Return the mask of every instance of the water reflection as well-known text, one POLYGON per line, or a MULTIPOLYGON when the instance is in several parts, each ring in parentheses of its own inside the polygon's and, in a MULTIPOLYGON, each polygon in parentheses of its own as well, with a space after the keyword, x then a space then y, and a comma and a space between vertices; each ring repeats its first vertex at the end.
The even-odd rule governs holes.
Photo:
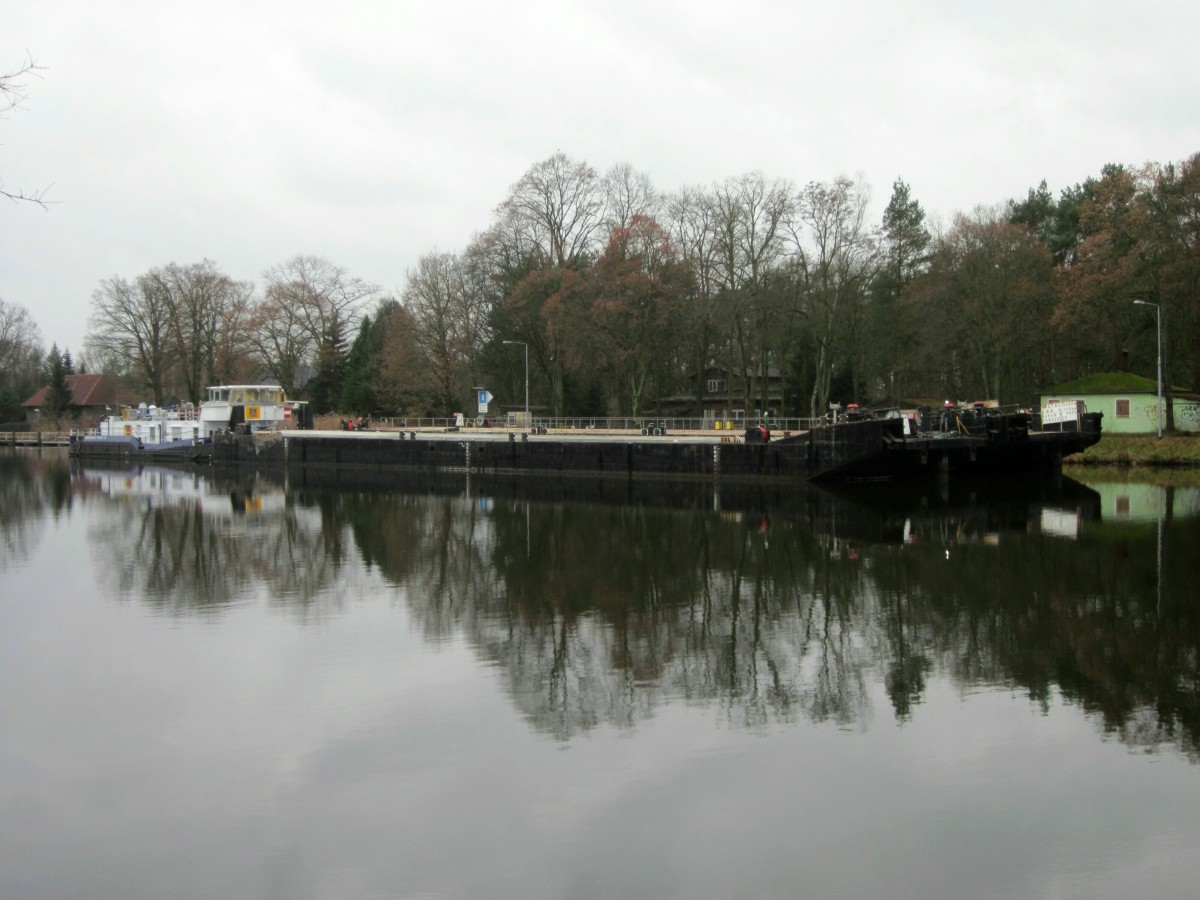
POLYGON ((174 615, 220 616, 229 605, 261 598, 302 619, 336 613, 349 585, 370 573, 382 579, 428 641, 463 637, 498 671, 517 710, 540 732, 565 740, 603 723, 633 727, 670 702, 714 708, 732 727, 755 729, 807 719, 860 728, 874 717, 871 686, 883 684, 893 717, 902 723, 918 717, 930 679, 947 676, 964 690, 982 687, 1019 690, 1047 709, 1058 696, 1087 710, 1107 733, 1139 748, 1176 747, 1192 759, 1200 758, 1200 620, 1193 600, 1193 552, 1198 543, 1196 489, 1162 489, 1154 521, 1116 515, 1103 492, 1064 478, 1052 484, 1005 483, 990 491, 868 485, 834 491, 802 487, 654 484, 513 479, 476 482, 450 475, 404 479, 372 473, 314 472, 297 482, 264 475, 215 476, 194 471, 82 469, 72 477, 0 466, 5 553, 21 553, 42 517, 80 497, 102 507, 88 534, 110 595, 174 615))
POLYGON ((46 513, 55 518, 70 510, 72 501, 69 469, 65 455, 57 453, 44 454, 21 451, 0 452, 0 568, 27 561, 39 543, 46 513))
POLYGON ((296 506, 277 483, 249 471, 215 473, 194 468, 91 466, 77 473, 77 488, 90 498, 105 501, 107 514, 96 520, 88 536, 95 549, 101 586, 114 596, 147 604, 158 612, 215 614, 228 605, 262 594, 271 602, 306 616, 334 582, 346 558, 340 525, 326 521, 320 510, 296 506))

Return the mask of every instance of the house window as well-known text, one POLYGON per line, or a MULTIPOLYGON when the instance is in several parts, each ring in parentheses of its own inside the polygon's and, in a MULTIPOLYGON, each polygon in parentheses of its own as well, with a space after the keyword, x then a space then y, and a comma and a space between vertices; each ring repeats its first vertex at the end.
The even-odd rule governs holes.
POLYGON ((1115 416, 1119 419, 1126 419, 1130 418, 1130 400, 1125 398, 1115 400, 1115 416))
POLYGON ((725 382, 723 379, 711 378, 707 380, 707 392, 710 394, 720 393, 725 391, 725 382))

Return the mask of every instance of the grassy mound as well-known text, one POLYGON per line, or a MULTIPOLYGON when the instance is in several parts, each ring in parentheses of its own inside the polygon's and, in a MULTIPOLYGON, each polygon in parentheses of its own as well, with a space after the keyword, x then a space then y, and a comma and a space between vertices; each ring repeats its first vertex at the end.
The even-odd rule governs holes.
POLYGON ((1161 440, 1153 435, 1104 435, 1098 443, 1083 452, 1065 458, 1063 463, 1079 465, 1153 466, 1200 467, 1200 435, 1165 435, 1161 440))

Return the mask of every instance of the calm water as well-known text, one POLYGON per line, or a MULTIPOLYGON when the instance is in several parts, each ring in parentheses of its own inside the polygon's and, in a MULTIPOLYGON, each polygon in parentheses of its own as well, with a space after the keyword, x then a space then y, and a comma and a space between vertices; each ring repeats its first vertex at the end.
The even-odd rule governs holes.
POLYGON ((377 473, 290 484, 165 470, 72 470, 62 454, 0 454, 0 897, 115 897, 1194 897, 1200 880, 1200 489, 1117 483, 1002 484, 990 493, 881 487, 836 491, 593 482, 440 480, 383 486, 377 473))

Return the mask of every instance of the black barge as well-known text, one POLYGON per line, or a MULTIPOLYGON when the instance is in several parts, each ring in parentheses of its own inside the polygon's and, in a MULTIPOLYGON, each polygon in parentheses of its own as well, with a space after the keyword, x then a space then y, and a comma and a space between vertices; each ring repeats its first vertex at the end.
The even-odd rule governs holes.
POLYGON ((664 428, 643 429, 651 433, 537 428, 526 431, 490 428, 348 432, 288 431, 273 433, 214 435, 210 455, 214 465, 262 465, 292 468, 348 467, 499 474, 597 476, 630 478, 779 479, 790 481, 851 481, 948 475, 954 478, 984 477, 999 473, 1059 471, 1063 457, 1081 451, 1099 441, 1101 413, 1079 412, 1072 420, 1043 424, 1042 417, 1028 411, 1006 412, 994 408, 957 410, 951 418, 943 412, 898 412, 847 419, 799 432, 760 438, 756 427, 743 434, 715 431, 673 432, 664 428))

